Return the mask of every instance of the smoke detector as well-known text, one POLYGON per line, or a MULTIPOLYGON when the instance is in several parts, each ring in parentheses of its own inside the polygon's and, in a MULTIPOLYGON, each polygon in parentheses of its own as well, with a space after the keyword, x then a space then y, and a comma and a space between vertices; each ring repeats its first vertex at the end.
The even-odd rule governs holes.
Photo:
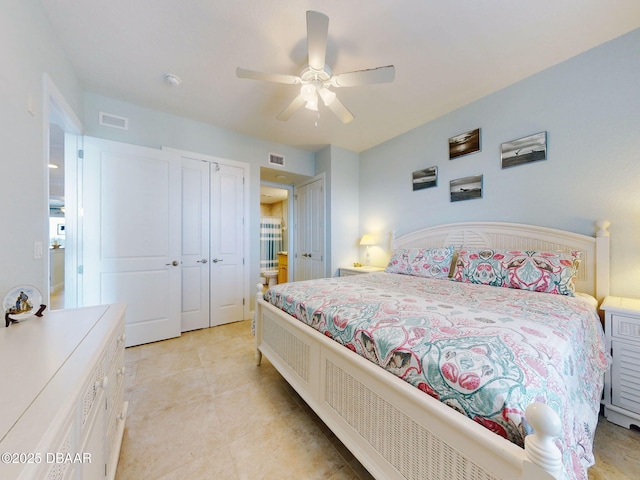
POLYGON ((163 77, 165 82, 169 85, 173 87, 176 87, 180 85, 181 81, 181 79, 176 75, 170 73, 166 73, 163 77))

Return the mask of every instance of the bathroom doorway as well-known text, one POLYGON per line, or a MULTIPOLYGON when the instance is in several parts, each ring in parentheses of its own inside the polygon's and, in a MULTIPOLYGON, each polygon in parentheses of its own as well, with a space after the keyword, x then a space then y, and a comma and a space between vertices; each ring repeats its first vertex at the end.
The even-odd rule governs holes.
POLYGON ((291 235, 290 220, 293 206, 291 200, 293 186, 263 181, 260 188, 260 282, 266 287, 280 283, 285 283, 289 281, 289 248, 291 244, 291 235))
MULTIPOLYGON (((295 206, 294 187, 309 181, 312 177, 267 167, 260 167, 260 215, 270 215, 274 213, 282 218, 282 254, 279 259, 277 268, 281 279, 276 278, 276 282, 292 281, 295 277, 294 252, 296 251, 294 213, 295 206), (283 260, 287 265, 281 264, 283 260), (275 206, 281 202, 280 206, 275 206)), ((268 287, 268 279, 260 273, 260 281, 268 287)))

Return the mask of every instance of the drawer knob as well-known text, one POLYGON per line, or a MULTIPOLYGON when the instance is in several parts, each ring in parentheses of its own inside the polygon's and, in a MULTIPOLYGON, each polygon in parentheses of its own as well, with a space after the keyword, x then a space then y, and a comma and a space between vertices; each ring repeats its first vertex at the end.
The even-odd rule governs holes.
POLYGON ((109 383, 108 378, 106 375, 102 380, 97 381, 94 385, 95 389, 97 390, 102 389, 106 389, 109 383))
POLYGON ((123 366, 117 371, 118 375, 124 375, 125 371, 125 366, 123 366))

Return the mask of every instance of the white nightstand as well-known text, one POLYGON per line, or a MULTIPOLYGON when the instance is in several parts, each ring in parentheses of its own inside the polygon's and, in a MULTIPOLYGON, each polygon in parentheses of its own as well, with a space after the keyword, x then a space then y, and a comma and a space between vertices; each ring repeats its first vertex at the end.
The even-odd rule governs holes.
POLYGON ((628 428, 633 424, 640 427, 640 300, 616 297, 605 297, 605 299, 600 308, 605 312, 605 325, 606 347, 611 353, 613 360, 612 367, 605 373, 605 391, 604 402, 606 419, 616 424, 628 428))
POLYGON ((339 272, 339 276, 342 277, 360 274, 375 272, 381 272, 385 270, 385 268, 379 267, 370 267, 365 266, 361 267, 340 267, 339 272))

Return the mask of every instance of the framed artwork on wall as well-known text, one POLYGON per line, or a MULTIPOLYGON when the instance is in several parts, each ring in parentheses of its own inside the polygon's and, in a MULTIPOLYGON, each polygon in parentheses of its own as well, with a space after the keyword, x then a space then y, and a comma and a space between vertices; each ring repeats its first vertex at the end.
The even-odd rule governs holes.
POLYGON ((413 191, 424 189, 437 186, 437 166, 426 168, 412 173, 412 179, 413 191))
POLYGON ((482 198, 483 192, 483 174, 475 175, 461 178, 450 181, 450 201, 453 202, 482 198))
POLYGON ((501 144, 501 159, 502 169, 538 161, 546 160, 547 154, 547 132, 541 132, 536 134, 501 144))
POLYGON ((449 138, 449 159, 452 159, 480 151, 480 128, 475 129, 449 138))

